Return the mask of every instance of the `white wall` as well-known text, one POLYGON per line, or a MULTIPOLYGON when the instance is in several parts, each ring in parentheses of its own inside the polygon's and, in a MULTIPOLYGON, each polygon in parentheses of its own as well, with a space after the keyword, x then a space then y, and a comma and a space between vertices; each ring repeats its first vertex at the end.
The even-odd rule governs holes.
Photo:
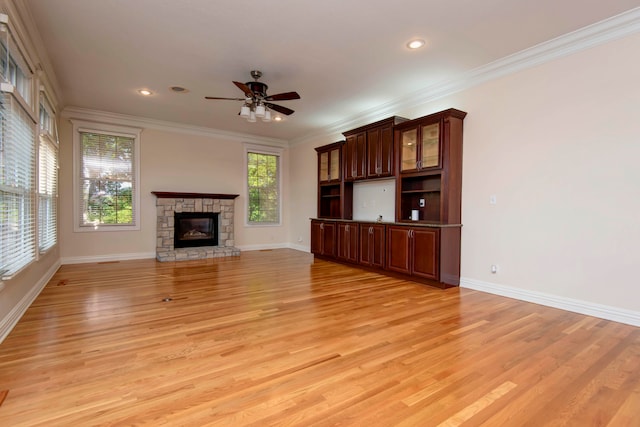
MULTIPOLYGON (((640 287, 636 276, 640 258, 640 225, 638 221, 640 209, 640 85, 637 80, 640 75, 640 33, 480 85, 408 111, 396 111, 398 115, 414 118, 451 107, 469 112, 464 124, 463 213, 461 276, 466 285, 511 291, 511 295, 547 295, 565 302, 585 302, 590 306, 632 311, 631 315, 640 320, 640 287), (489 205, 489 195, 497 195, 497 205, 489 205), (500 266, 497 274, 490 274, 491 263, 500 266)), ((333 141, 313 141, 292 147, 291 164, 311 162, 316 157, 313 147, 333 141)), ((315 167, 292 169, 291 181, 298 183, 315 181, 315 167)), ((310 185, 292 188, 292 200, 309 199, 310 185)), ((293 236, 308 233, 308 221, 291 223, 293 236)), ((305 213, 312 217, 315 213, 315 205, 305 213)))
POLYGON ((390 179, 361 181, 353 183, 353 220, 376 221, 382 215, 382 222, 395 222, 395 201, 396 179, 390 179))
MULTIPOLYGON (((73 211, 72 124, 63 118, 60 128, 61 147, 60 152, 60 215, 62 219, 60 225, 61 256, 63 263, 86 262, 105 260, 155 257, 156 209, 156 200, 151 191, 165 191, 240 194, 235 200, 235 246, 244 249, 287 246, 287 227, 288 211, 283 209, 283 225, 258 227, 245 225, 244 214, 246 207, 244 168, 244 145, 241 141, 220 137, 146 128, 141 135, 140 183, 141 201, 141 226, 140 231, 73 232, 73 211)), ((288 205, 288 154, 285 150, 282 157, 283 189, 283 206, 288 205)))

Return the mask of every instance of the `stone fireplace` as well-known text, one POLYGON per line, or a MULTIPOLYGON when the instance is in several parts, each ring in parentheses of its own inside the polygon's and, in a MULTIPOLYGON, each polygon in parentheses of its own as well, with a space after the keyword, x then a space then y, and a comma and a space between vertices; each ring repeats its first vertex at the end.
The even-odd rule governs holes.
POLYGON ((162 262, 201 259, 240 255, 240 250, 234 247, 234 199, 239 195, 221 194, 164 192, 152 191, 156 198, 157 219, 156 234, 156 259, 162 262))

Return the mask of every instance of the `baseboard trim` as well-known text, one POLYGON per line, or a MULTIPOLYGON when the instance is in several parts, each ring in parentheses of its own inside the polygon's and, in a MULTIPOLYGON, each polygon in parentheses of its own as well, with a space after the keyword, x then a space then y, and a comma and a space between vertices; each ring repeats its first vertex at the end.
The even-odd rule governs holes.
POLYGON ((41 278, 10 312, 0 321, 0 343, 2 343, 12 330, 27 310, 56 272, 61 267, 61 262, 58 260, 51 266, 41 278))
POLYGON ((461 277, 460 282, 460 287, 489 293, 560 309, 568 311, 614 321, 635 326, 640 326, 640 312, 565 297, 534 291, 490 283, 468 278, 461 277))
POLYGON ((148 253, 138 253, 118 254, 114 254, 94 256, 63 257, 61 260, 62 265, 90 263, 107 262, 120 261, 156 258, 156 252, 150 252, 148 253))
POLYGON ((291 248, 290 244, 282 243, 276 244, 267 244, 247 245, 237 246, 242 251, 254 251, 265 250, 280 249, 291 248))

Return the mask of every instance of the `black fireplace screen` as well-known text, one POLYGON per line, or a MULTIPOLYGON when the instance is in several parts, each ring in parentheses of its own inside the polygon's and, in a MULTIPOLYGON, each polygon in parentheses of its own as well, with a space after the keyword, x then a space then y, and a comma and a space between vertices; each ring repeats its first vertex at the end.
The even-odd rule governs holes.
POLYGON ((174 248, 209 246, 218 246, 218 213, 176 213, 174 219, 174 248))

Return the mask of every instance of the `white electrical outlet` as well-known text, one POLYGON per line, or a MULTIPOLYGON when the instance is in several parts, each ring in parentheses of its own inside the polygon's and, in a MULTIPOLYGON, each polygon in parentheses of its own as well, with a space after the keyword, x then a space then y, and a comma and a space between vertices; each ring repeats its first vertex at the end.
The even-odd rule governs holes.
POLYGON ((495 195, 490 195, 489 202, 492 205, 496 205, 497 203, 497 196, 495 195))
POLYGON ((491 272, 492 274, 496 274, 498 271, 498 265, 494 264, 492 265, 491 266, 491 272))
POLYGON ((420 198, 419 201, 419 207, 425 207, 425 200, 424 198, 420 198))

